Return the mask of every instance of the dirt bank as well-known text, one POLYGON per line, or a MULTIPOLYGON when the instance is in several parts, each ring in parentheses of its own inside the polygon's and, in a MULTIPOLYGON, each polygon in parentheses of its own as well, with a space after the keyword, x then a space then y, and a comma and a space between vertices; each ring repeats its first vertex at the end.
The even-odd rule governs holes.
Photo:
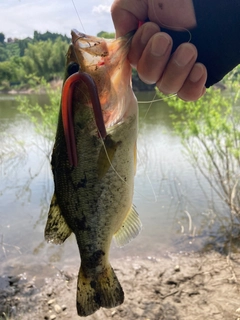
MULTIPOLYGON (((125 302, 119 307, 112 309, 101 309, 93 315, 86 318, 90 320, 101 319, 115 319, 174 320, 180 319, 189 320, 207 319, 214 320, 235 320, 240 319, 239 278, 240 280, 240 255, 233 255, 230 261, 227 257, 214 252, 201 255, 195 254, 167 256, 161 259, 118 259, 111 261, 125 292, 125 302)), ((36 286, 38 274, 32 279, 28 279, 28 275, 24 273, 17 275, 5 275, 0 278, 1 291, 0 296, 0 313, 3 319, 7 317, 24 320, 31 319, 79 319, 76 313, 75 302, 77 269, 73 270, 66 269, 55 273, 53 277, 45 279, 42 286, 36 286)))

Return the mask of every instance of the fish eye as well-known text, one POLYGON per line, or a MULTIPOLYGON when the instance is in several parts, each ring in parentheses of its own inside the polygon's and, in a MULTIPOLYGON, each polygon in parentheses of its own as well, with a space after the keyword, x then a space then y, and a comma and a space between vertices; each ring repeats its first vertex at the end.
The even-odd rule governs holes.
POLYGON ((79 71, 79 68, 80 70, 79 64, 78 64, 75 62, 70 62, 67 67, 67 72, 69 76, 79 71))

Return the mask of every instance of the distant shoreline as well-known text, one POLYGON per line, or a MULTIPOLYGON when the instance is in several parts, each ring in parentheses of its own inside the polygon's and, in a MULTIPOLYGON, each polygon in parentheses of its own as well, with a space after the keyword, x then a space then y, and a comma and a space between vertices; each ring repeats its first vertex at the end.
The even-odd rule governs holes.
MULTIPOLYGON (((24 94, 45 93, 46 91, 47 90, 40 85, 34 88, 16 89, 13 88, 7 91, 0 91, 0 94, 13 94, 11 95, 24 94)), ((62 88, 63 80, 57 79, 59 80, 54 80, 50 82, 49 81, 50 87, 53 90, 57 89, 61 89, 62 88)))

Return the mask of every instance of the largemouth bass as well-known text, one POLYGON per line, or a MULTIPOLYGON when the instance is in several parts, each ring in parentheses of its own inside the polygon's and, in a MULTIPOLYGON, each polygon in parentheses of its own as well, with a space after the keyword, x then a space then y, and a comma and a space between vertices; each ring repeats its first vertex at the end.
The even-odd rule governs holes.
POLYGON ((107 40, 82 34, 73 29, 72 34, 72 44, 69 48, 67 55, 65 83, 63 87, 61 107, 51 165, 54 178, 55 190, 50 207, 45 232, 45 237, 47 241, 59 244, 65 241, 72 232, 75 234, 81 257, 81 264, 78 277, 77 292, 77 311, 80 316, 86 316, 93 313, 101 307, 109 308, 114 307, 122 303, 124 299, 124 293, 118 280, 109 262, 109 250, 113 236, 118 246, 123 246, 138 234, 141 228, 141 223, 137 213, 132 205, 134 177, 136 168, 136 150, 138 111, 137 102, 131 87, 131 68, 126 58, 129 50, 131 35, 114 40, 107 40))

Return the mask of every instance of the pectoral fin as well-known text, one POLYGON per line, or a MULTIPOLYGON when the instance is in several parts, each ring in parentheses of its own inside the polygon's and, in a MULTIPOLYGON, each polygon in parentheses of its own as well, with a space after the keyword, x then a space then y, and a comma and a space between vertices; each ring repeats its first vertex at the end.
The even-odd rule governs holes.
POLYGON ((70 228, 68 226, 63 216, 62 216, 60 208, 57 202, 57 199, 55 194, 54 193, 51 203, 48 215, 48 218, 47 223, 45 229, 45 239, 49 242, 55 243, 56 244, 60 244, 64 242, 70 235, 72 232, 70 228))
POLYGON ((99 153, 98 162, 97 160, 98 175, 99 179, 102 179, 105 175, 109 169, 111 165, 111 163, 116 152, 118 145, 121 144, 121 141, 116 142, 113 140, 112 139, 110 135, 109 135, 105 137, 104 144, 101 148, 99 153))
POLYGON ((119 229, 114 235, 115 242, 118 247, 122 247, 127 244, 134 238, 138 235, 141 230, 142 226, 139 216, 134 207, 132 206, 127 215, 122 225, 119 229))

